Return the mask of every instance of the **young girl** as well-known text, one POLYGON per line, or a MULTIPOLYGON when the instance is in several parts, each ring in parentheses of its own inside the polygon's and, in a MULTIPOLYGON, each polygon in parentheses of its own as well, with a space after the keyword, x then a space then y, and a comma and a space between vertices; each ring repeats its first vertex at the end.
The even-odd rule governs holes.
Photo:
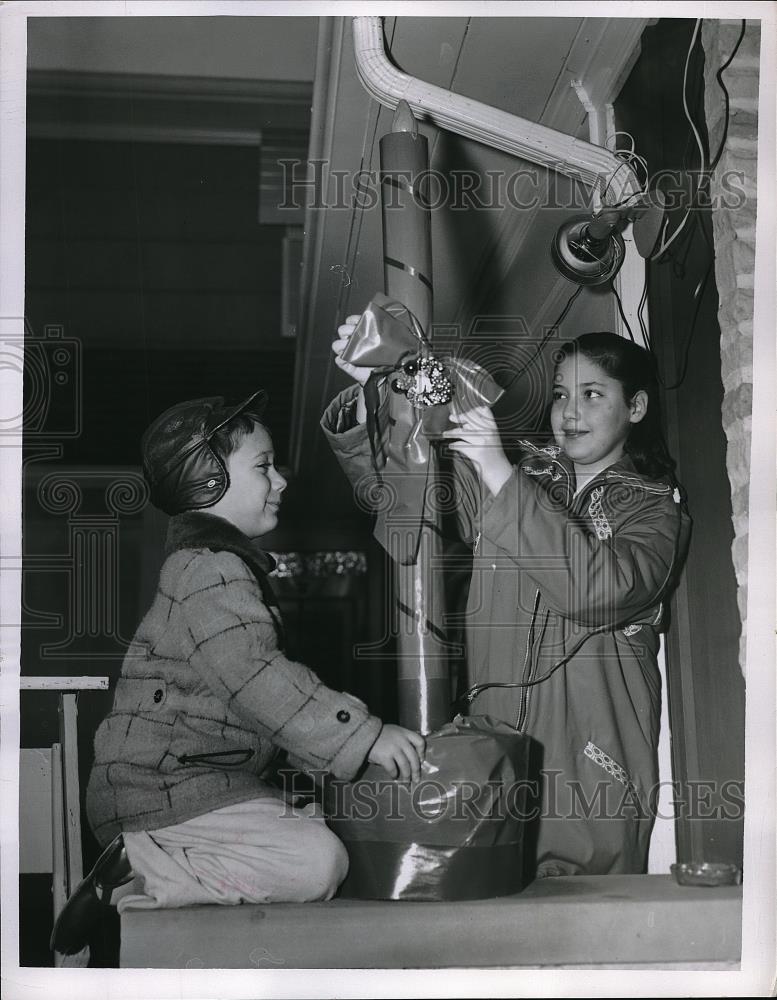
MULTIPOLYGON (((506 458, 491 410, 481 408, 451 416, 454 428, 444 434, 457 458, 461 521, 473 544, 473 567, 466 614, 470 711, 504 720, 532 738, 536 784, 529 842, 536 838, 529 875, 644 873, 657 788, 657 749, 661 687, 656 659, 666 600, 685 556, 690 524, 661 434, 655 365, 650 353, 611 333, 591 333, 561 347, 554 375, 551 420, 554 443, 543 447, 522 441, 520 459, 514 467, 506 458)), ((321 423, 344 469, 354 481, 365 473, 368 450, 359 391, 347 390, 328 409, 321 423)), ((362 383, 367 374, 339 358, 357 319, 350 316, 333 345, 338 365, 362 383)))
POLYGON ((154 504, 172 516, 156 596, 125 657, 112 710, 96 733, 94 762, 87 790, 87 814, 96 838, 109 847, 70 898, 54 929, 51 947, 66 954, 81 950, 100 915, 101 897, 136 874, 143 895, 133 897, 134 904, 148 907, 330 899, 347 873, 345 848, 318 816, 292 807, 266 778, 280 749, 301 769, 351 780, 367 759, 405 781, 418 780, 425 739, 415 732, 380 722, 357 697, 328 689, 311 670, 285 656, 281 621, 267 576, 274 563, 254 542, 276 526, 286 480, 275 467, 272 440, 261 421, 264 393, 256 393, 236 408, 225 408, 220 398, 187 401, 166 411, 147 431, 143 441, 144 469, 154 504))

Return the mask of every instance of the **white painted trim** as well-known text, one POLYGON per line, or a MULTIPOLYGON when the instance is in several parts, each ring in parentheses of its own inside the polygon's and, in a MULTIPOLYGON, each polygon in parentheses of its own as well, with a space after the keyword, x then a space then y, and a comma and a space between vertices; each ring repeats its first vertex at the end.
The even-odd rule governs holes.
MULTIPOLYGON (((619 93, 641 52, 641 37, 649 19, 607 19, 607 23, 602 28, 602 33, 598 41, 590 52, 585 71, 581 78, 597 119, 595 134, 604 137, 606 141, 612 137, 611 123, 607 114, 608 109, 619 93)), ((586 19, 587 30, 595 30, 596 19, 586 19)))
POLYGON ((50 691, 108 690, 109 680, 107 676, 72 676, 68 677, 50 676, 24 676, 20 678, 20 690, 50 691))
POLYGON ((590 97, 582 81, 574 78, 571 82, 579 101, 586 113, 588 119, 589 137, 590 142, 594 144, 601 145, 601 124, 596 107, 591 101, 590 97))
MULTIPOLYGON (((644 287, 646 272, 646 263, 636 250, 631 223, 622 234, 626 250, 623 264, 614 281, 621 300, 622 308, 636 342, 643 347, 647 346, 641 334, 637 312, 644 287)), ((629 333, 615 304, 614 316, 615 330, 622 337, 629 338, 629 333)), ((646 307, 643 311, 643 320, 647 329, 646 307)))

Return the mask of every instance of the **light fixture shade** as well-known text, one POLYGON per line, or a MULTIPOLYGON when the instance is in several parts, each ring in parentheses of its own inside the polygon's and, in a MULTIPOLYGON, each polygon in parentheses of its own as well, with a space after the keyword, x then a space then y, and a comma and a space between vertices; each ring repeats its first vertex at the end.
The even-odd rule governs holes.
POLYGON ((564 277, 580 285, 598 285, 611 280, 619 270, 625 255, 625 247, 622 236, 614 230, 601 239, 590 236, 589 229, 592 219, 590 215, 574 216, 561 225, 554 236, 551 246, 551 257, 556 268, 564 277))

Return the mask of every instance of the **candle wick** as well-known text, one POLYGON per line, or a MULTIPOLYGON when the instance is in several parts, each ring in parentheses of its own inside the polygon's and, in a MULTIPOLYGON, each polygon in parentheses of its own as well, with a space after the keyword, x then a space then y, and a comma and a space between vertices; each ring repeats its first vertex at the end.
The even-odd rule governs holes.
POLYGON ((392 132, 408 132, 416 136, 418 132, 417 121, 409 104, 404 99, 399 101, 392 123, 392 132))

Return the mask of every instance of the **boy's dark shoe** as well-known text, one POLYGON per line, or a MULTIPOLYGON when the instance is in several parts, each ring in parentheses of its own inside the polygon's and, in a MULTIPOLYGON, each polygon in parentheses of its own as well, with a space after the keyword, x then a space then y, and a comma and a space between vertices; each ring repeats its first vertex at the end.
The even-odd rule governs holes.
POLYGON ((109 905, 113 889, 128 882, 134 877, 121 834, 119 834, 102 853, 92 869, 70 896, 55 922, 50 941, 50 949, 66 955, 76 954, 85 947, 93 930, 103 914, 103 908, 109 905))

